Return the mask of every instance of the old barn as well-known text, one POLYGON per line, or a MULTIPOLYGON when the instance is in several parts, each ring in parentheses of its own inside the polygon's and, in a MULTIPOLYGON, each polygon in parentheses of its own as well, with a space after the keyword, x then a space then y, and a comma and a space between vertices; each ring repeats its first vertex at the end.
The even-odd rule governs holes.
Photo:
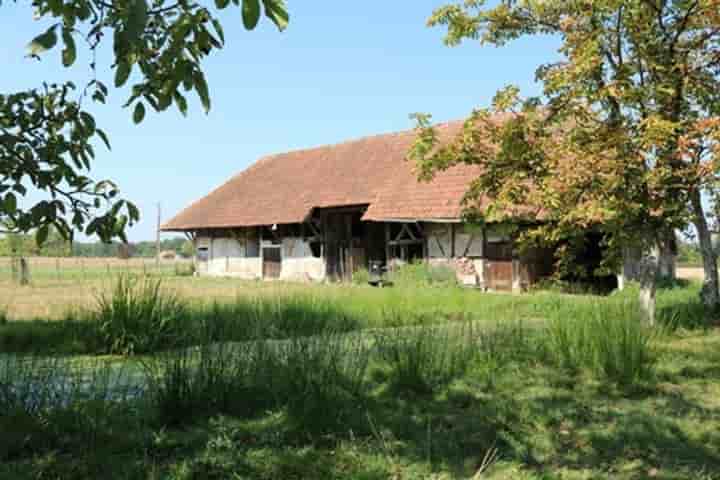
MULTIPOLYGON (((368 137, 335 145, 290 152, 263 158, 181 212, 161 227, 165 231, 186 232, 195 241, 197 270, 200 275, 230 276, 248 279, 272 279, 313 281, 349 279, 355 270, 368 267, 373 262, 391 266, 404 262, 419 261, 452 266, 463 283, 491 290, 519 290, 552 273, 553 252, 538 251, 520 256, 505 228, 498 225, 470 225, 461 221, 462 199, 471 179, 480 173, 472 166, 458 166, 440 174, 430 183, 419 183, 412 164, 404 160, 416 133, 411 131, 368 137)), ((460 128, 460 123, 439 126, 442 133, 448 135, 460 128)))

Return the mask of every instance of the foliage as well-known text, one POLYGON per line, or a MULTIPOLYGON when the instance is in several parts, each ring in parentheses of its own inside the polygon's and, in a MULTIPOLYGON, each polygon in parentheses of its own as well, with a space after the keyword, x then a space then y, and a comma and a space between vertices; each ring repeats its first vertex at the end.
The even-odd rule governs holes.
MULTIPOLYGON (((714 190, 720 134, 720 76, 720 17, 717 0, 659 2, 643 1, 517 1, 488 4, 478 0, 436 9, 428 24, 447 28, 446 44, 455 45, 467 39, 498 46, 524 36, 551 34, 561 38, 560 61, 538 67, 537 76, 544 86, 543 97, 522 100, 518 89, 511 86, 497 93, 492 107, 475 110, 456 137, 447 141, 442 131, 431 126, 427 116, 418 115, 419 135, 410 155, 417 163, 424 180, 456 164, 479 165, 484 173, 473 181, 465 199, 467 216, 492 221, 543 219, 542 223, 522 233, 523 245, 569 243, 589 229, 604 233, 606 250, 605 265, 609 270, 617 266, 623 248, 628 245, 651 246, 663 240, 673 228, 682 229, 691 220, 707 240, 707 223, 700 199, 701 192, 714 190), (476 207, 480 198, 489 198, 490 207, 480 212, 476 207)), ((570 262, 563 248, 558 249, 560 258, 570 262)))
POLYGON ((8 257, 25 256, 68 257, 71 253, 71 245, 56 228, 49 228, 48 237, 42 245, 37 244, 36 238, 30 235, 14 234, 9 234, 0 238, 0 256, 8 257))
MULTIPOLYGON (((54 226, 68 239, 76 228, 88 235, 97 234, 104 242, 116 237, 125 240, 125 227, 139 220, 139 212, 133 204, 118 198, 118 187, 109 180, 93 181, 88 174, 96 154, 94 144, 101 142, 110 149, 108 135, 96 125, 96 121, 83 102, 88 97, 98 104, 104 104, 110 90, 99 78, 101 45, 111 39, 115 88, 132 84, 125 106, 132 109, 135 124, 143 121, 148 106, 159 113, 174 104, 183 115, 188 113, 187 92, 195 91, 206 113, 211 105, 209 87, 201 65, 207 56, 224 46, 224 32, 218 17, 204 2, 198 3, 137 0, 110 2, 99 0, 82 0, 71 2, 40 0, 33 4, 37 19, 54 21, 46 30, 35 37, 28 45, 29 56, 36 58, 62 43, 62 65, 71 68, 78 58, 78 40, 86 47, 90 57, 91 80, 76 94, 76 87, 72 82, 48 85, 16 93, 0 94, 0 201, 0 220, 9 232, 27 232, 35 228, 39 245, 44 242, 50 226, 54 226), (33 189, 49 197, 26 209, 18 199, 33 189)), ((245 28, 252 31, 257 25, 262 13, 282 31, 288 24, 288 16, 284 0, 237 0, 231 3, 240 8, 245 28)), ((221 11, 231 5, 230 0, 217 0, 215 8, 221 11)))
POLYGON ((677 260, 678 264, 693 265, 700 265, 702 262, 702 255, 697 245, 693 243, 685 242, 679 242, 677 260))

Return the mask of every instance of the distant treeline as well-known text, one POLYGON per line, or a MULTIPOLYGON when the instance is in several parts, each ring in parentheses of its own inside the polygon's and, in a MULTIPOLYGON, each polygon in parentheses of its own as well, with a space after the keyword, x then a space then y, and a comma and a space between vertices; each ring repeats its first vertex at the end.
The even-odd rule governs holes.
MULTIPOLYGON (((156 256, 156 245, 154 241, 131 242, 127 244, 116 242, 111 243, 93 242, 67 242, 57 231, 51 231, 43 246, 38 246, 33 235, 12 234, 0 237, 0 256, 19 256, 62 257, 88 257, 121 258, 140 257, 150 258, 156 256)), ((189 257, 193 255, 193 243, 183 238, 161 239, 160 246, 160 252, 171 251, 175 252, 178 256, 189 257)))

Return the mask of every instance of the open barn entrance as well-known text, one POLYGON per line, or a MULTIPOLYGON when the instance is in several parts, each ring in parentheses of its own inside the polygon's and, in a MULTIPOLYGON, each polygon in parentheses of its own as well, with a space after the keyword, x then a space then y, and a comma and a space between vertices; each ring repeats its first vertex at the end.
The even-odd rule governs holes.
POLYGON ((361 268, 367 268, 368 240, 368 225, 361 220, 366 206, 334 209, 326 209, 319 212, 321 221, 324 238, 326 267, 326 272, 328 279, 336 281, 350 281, 354 272, 361 268))

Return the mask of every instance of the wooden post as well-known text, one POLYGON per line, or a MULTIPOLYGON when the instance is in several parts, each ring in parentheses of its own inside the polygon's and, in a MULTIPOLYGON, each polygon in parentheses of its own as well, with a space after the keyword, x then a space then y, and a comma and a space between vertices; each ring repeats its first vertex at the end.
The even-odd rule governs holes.
POLYGON ((390 224, 386 222, 385 225, 385 236, 386 258, 386 265, 389 271, 390 270, 391 264, 391 248, 390 244, 391 238, 391 231, 390 224))
POLYGON ((28 285, 30 281, 30 276, 28 260, 24 257, 20 257, 20 285, 28 285))
POLYGON ((354 272, 353 257, 353 247, 352 224, 352 217, 349 213, 346 217, 346 227, 348 238, 348 242, 349 268, 349 272, 347 272, 347 280, 352 280, 352 276, 354 272))
POLYGON ((451 245, 450 252, 451 258, 455 258, 456 257, 455 244, 455 239, 456 233, 455 224, 451 222, 450 227, 450 234, 451 232, 450 239, 451 245))
POLYGON ((160 262, 160 236, 161 214, 161 205, 159 202, 157 205, 157 214, 156 237, 156 269, 159 270, 160 262))

